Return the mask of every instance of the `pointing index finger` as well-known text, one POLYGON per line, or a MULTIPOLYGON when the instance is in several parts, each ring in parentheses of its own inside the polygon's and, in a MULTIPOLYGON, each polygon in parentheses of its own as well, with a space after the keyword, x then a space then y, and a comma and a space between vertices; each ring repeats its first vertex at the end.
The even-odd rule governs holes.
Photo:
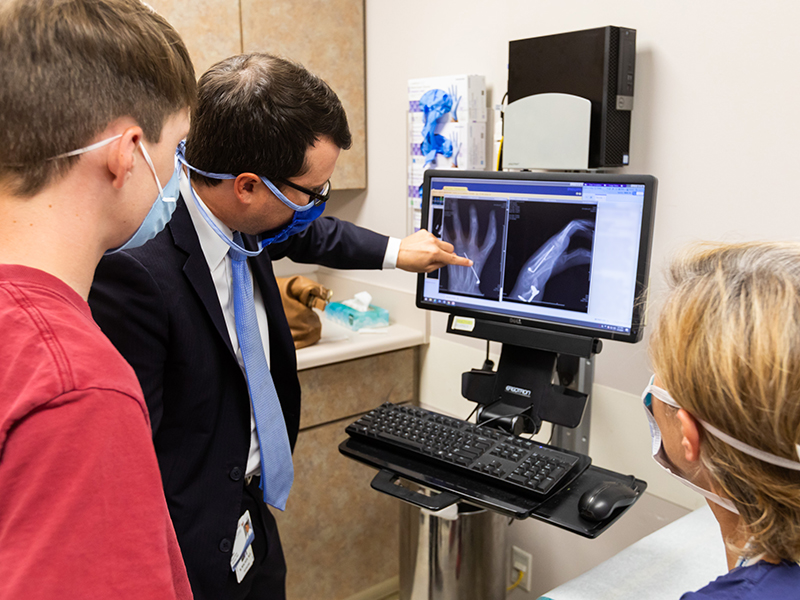
POLYGON ((462 257, 454 253, 446 254, 445 259, 446 264, 451 264, 457 266, 464 266, 468 267, 473 265, 473 261, 465 257, 462 257))

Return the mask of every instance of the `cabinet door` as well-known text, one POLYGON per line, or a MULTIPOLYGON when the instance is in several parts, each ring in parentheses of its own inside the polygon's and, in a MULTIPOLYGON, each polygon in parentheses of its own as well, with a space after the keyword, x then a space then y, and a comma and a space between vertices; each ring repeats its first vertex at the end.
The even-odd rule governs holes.
POLYGON ((197 78, 211 66, 222 59, 241 52, 240 12, 239 3, 228 0, 148 0, 149 4, 173 25, 182 37, 190 53, 197 78))
POLYGON ((278 55, 297 61, 327 82, 340 98, 345 109, 353 138, 352 148, 341 154, 332 180, 335 189, 362 189, 366 187, 365 97, 364 32, 364 0, 295 0, 289 1, 241 0, 242 43, 244 52, 260 51, 278 55))
POLYGON ((285 512, 273 511, 280 530, 287 566, 287 596, 288 600, 335 599, 347 598, 372 587, 384 584, 398 574, 399 501, 371 489, 370 483, 376 471, 340 454, 337 447, 346 437, 345 428, 359 416, 386 401, 397 403, 418 403, 418 348, 407 348, 399 350, 303 370, 298 373, 303 395, 300 431, 294 453, 295 480, 285 512))
POLYGON ((344 429, 353 419, 345 419, 300 432, 294 455, 295 479, 285 512, 272 511, 278 525, 287 566, 287 600, 339 600, 356 594, 398 576, 399 562, 399 501, 371 489, 370 483, 377 471, 343 456, 338 451, 338 444, 345 438, 344 429))

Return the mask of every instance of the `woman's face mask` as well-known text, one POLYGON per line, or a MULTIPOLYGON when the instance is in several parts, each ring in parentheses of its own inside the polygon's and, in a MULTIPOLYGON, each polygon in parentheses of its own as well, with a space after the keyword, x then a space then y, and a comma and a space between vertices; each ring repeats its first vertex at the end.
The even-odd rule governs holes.
MULTIPOLYGON (((660 430, 653 413, 652 401, 653 395, 662 402, 678 409, 682 408, 674 400, 667 391, 654 385, 654 376, 643 392, 642 398, 649 423, 652 441, 652 454, 655 461, 671 475, 693 490, 715 503, 738 515, 738 511, 731 500, 722 497, 691 482, 681 475, 678 470, 671 462, 666 454, 663 444, 660 430)), ((776 456, 748 445, 728 435, 704 421, 696 419, 705 430, 725 443, 749 455, 782 467, 800 471, 800 462, 776 456)), ((800 443, 797 447, 798 458, 800 458, 800 443)))

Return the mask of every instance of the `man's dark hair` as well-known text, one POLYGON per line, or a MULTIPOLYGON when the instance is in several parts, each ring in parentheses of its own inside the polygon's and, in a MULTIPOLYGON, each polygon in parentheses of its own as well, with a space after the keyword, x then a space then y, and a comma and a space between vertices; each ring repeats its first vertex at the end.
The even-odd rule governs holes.
POLYGON ((34 195, 57 177, 66 173, 79 157, 48 160, 60 154, 86 146, 116 118, 131 116, 142 129, 146 140, 157 144, 166 118, 194 104, 196 89, 194 70, 188 52, 179 35, 168 22, 139 0, 8 0, 0 3, 0 182, 14 194, 25 197, 34 195))
MULTIPOLYGON (((204 171, 237 175, 244 172, 251 172, 272 179, 285 179, 302 175, 306 170, 305 151, 323 137, 329 137, 338 148, 348 149, 352 142, 345 112, 338 97, 327 84, 300 65, 268 54, 253 53, 234 56, 217 63, 202 75, 198 84, 198 102, 193 114, 186 146, 186 158, 190 164, 204 171)), ((192 179, 211 186, 221 182, 192 173, 192 179)))

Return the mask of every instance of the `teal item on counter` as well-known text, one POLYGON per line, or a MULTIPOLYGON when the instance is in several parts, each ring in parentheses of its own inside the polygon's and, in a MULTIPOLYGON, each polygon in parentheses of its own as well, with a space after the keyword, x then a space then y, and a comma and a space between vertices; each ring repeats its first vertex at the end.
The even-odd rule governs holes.
POLYGON ((384 327, 389 325, 389 312, 385 309, 370 304, 368 310, 364 311, 360 311, 339 302, 330 302, 323 311, 326 317, 337 323, 356 331, 365 327, 373 328, 378 327, 384 327))

